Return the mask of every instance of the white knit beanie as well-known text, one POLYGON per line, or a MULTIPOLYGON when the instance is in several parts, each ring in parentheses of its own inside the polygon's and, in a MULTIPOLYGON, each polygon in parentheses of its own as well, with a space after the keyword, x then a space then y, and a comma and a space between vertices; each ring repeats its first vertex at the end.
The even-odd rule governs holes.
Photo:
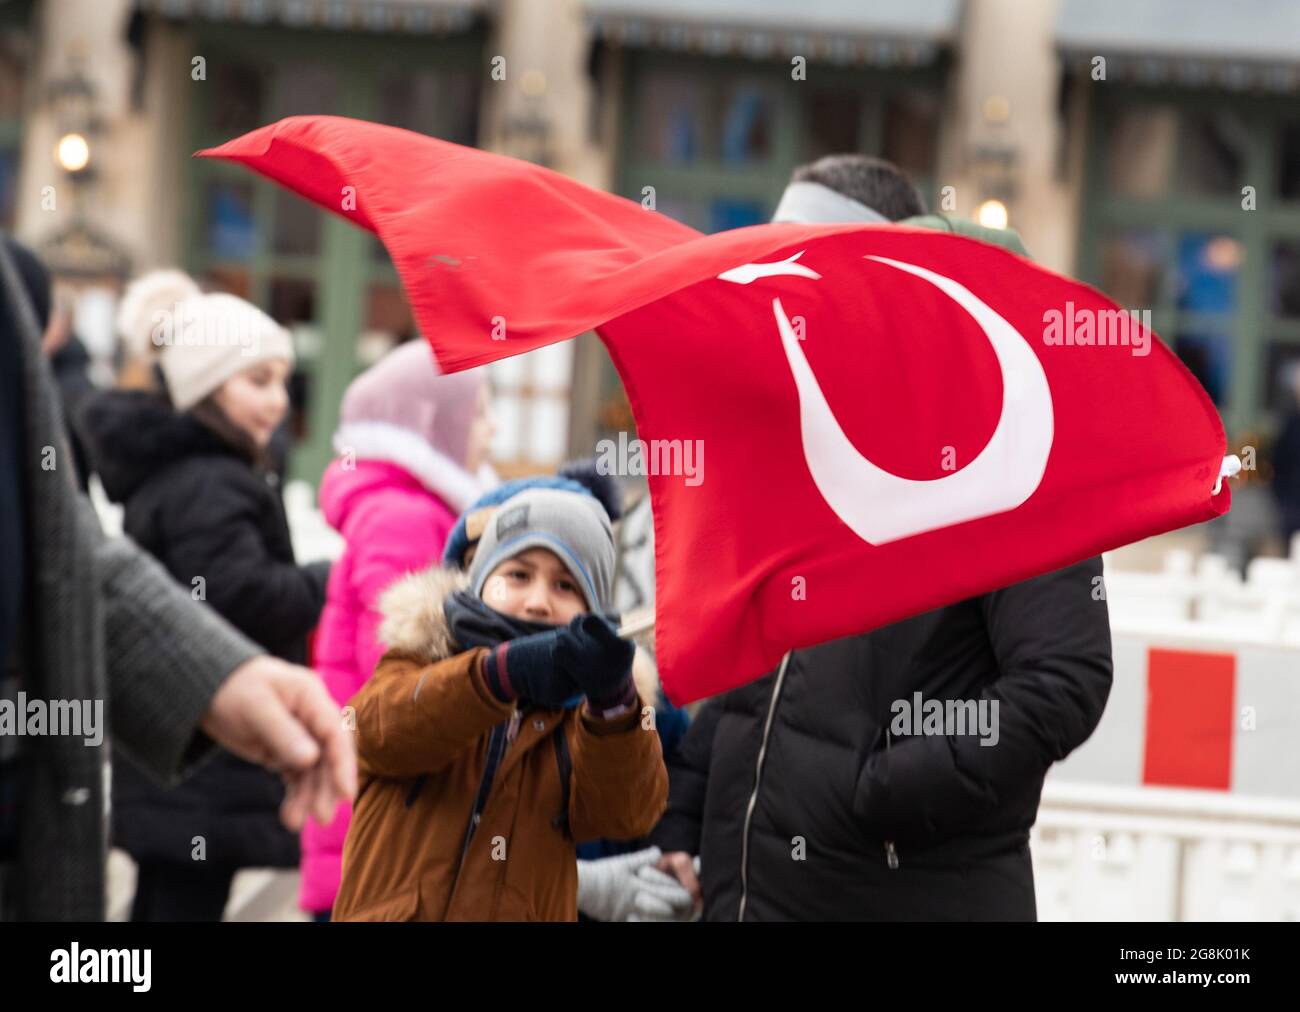
POLYGON ((185 411, 197 404, 237 373, 259 362, 279 358, 294 362, 292 338, 288 331, 255 306, 233 295, 213 292, 182 299, 169 308, 155 311, 150 339, 174 406, 179 411, 185 411))

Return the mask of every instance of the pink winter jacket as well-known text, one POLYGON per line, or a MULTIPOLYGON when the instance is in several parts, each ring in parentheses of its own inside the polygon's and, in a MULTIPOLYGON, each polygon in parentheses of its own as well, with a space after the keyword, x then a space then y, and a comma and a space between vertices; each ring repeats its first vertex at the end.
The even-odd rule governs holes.
MULTIPOLYGON (((320 489, 320 504, 326 520, 343 535, 347 547, 331 572, 315 645, 315 666, 338 705, 343 706, 369 678, 384 649, 375 641, 380 618, 376 611, 379 595, 393 582, 409 572, 421 570, 438 561, 458 514, 405 469, 395 464, 377 460, 356 460, 354 469, 345 469, 337 459, 326 471, 320 489)), ((351 803, 344 802, 328 827, 309 821, 302 834, 300 906, 311 913, 331 910, 340 881, 341 855, 351 815, 351 803)))

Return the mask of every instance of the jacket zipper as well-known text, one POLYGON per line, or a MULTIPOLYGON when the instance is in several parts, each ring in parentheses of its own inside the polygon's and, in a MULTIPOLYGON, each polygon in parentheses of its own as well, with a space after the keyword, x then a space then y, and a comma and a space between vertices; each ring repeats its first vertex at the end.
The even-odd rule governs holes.
MULTIPOLYGON (((892 839, 885 840, 885 847, 887 866, 890 870, 897 870, 899 867, 899 860, 895 844, 892 839)), ((891 735, 887 726, 885 730, 886 740, 886 751, 889 752, 891 741, 891 735)))
POLYGON ((755 809, 760 785, 766 750, 775 711, 791 656, 791 652, 787 652, 784 656, 775 681, 756 764, 755 783, 747 806, 743 829, 741 875, 742 890, 738 911, 738 920, 743 922, 747 903, 748 859, 748 850, 752 816, 755 809))
MULTIPOLYGON (((455 876, 450 890, 447 910, 451 909, 472 838, 479 822, 488 797, 495 774, 506 748, 509 729, 503 730, 503 725, 498 724, 493 729, 490 737, 487 762, 478 786, 455 876)), ((510 728, 517 730, 520 714, 516 707, 510 721, 510 728)))

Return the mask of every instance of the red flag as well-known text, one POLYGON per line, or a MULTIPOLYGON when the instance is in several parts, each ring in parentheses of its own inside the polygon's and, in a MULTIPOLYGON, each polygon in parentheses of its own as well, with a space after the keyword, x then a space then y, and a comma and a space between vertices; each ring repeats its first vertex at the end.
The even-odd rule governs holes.
POLYGON ((764 225, 708 236, 536 166, 391 128, 328 117, 283 120, 204 154, 237 160, 377 232, 393 257, 420 325, 445 369, 465 368, 598 328, 620 372, 650 461, 680 472, 649 474, 656 533, 656 650, 665 689, 682 703, 744 683, 771 669, 786 650, 853 634, 1060 567, 1146 536, 1216 517, 1229 507, 1227 487, 1213 494, 1226 443, 1210 399, 1172 353, 1097 292, 993 246, 945 233, 891 226, 764 225), (1123 343, 1098 343, 1099 327, 1124 328, 1123 343))

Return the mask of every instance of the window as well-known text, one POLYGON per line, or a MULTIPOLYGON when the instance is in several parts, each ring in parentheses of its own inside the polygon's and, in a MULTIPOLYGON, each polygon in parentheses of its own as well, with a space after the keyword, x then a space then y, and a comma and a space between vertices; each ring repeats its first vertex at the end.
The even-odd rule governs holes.
POLYGON ((774 145, 772 131, 775 118, 774 102, 769 90, 763 83, 755 81, 735 80, 726 83, 721 90, 718 112, 721 161, 725 164, 763 163, 771 157, 774 145))
POLYGON ((228 180, 211 180, 205 185, 206 239, 207 251, 214 259, 224 261, 244 261, 253 257, 259 246, 256 220, 253 207, 253 183, 228 180))
POLYGON ((859 150, 866 99, 858 92, 817 89, 811 91, 806 100, 803 115, 806 126, 805 139, 805 157, 810 161, 829 154, 859 150))
POLYGON ((1153 308, 1161 301, 1166 267, 1169 261, 1168 245, 1163 234, 1154 230, 1125 230, 1108 233, 1102 238, 1101 253, 1101 288, 1120 306, 1127 309, 1153 308))
POLYGON ((1231 365, 1231 335, 1225 331, 1194 328, 1174 335, 1173 346, 1175 351, 1206 391, 1217 406, 1222 406, 1227 402, 1231 365))
POLYGON ((541 468, 552 469, 562 463, 568 447, 569 406, 574 352, 574 341, 565 341, 496 362, 488 367, 493 389, 493 415, 497 425, 491 452, 502 473, 508 475, 521 474, 541 468))
POLYGON ((651 73, 638 84, 634 116, 639 124, 637 135, 638 157, 650 162, 684 164, 708 157, 705 148, 706 131, 703 117, 706 110, 708 85, 697 76, 669 73, 651 73))
POLYGON ((905 91, 887 97, 883 104, 882 156, 900 167, 920 185, 934 175, 937 158, 939 114, 939 98, 937 94, 919 91, 905 91))
POLYGON ((1269 286, 1271 312, 1280 317, 1300 319, 1300 236, 1295 239, 1275 242, 1271 252, 1269 286))
POLYGON ((1134 197, 1158 197, 1168 192, 1175 157, 1178 121, 1176 111, 1167 106, 1140 106, 1118 111, 1111 122, 1107 142, 1107 183, 1112 193, 1134 197))
POLYGON ((1277 194, 1284 200, 1300 200, 1300 121, 1293 121, 1283 125, 1278 139, 1276 160, 1277 194))
POLYGON ((1191 113, 1185 119, 1182 152, 1180 159, 1182 186, 1184 191, 1193 194, 1239 194, 1244 182, 1246 129, 1239 116, 1229 109, 1205 113, 1191 113))
POLYGON ((470 72, 451 69, 426 69, 383 78, 378 85, 376 121, 466 145, 474 145, 477 133, 478 87, 479 75, 470 72))
POLYGON ((1178 309, 1190 312, 1236 315, 1237 310, 1238 275, 1242 257, 1241 244, 1231 236, 1196 232, 1179 236, 1177 259, 1177 280, 1176 303, 1178 309))

